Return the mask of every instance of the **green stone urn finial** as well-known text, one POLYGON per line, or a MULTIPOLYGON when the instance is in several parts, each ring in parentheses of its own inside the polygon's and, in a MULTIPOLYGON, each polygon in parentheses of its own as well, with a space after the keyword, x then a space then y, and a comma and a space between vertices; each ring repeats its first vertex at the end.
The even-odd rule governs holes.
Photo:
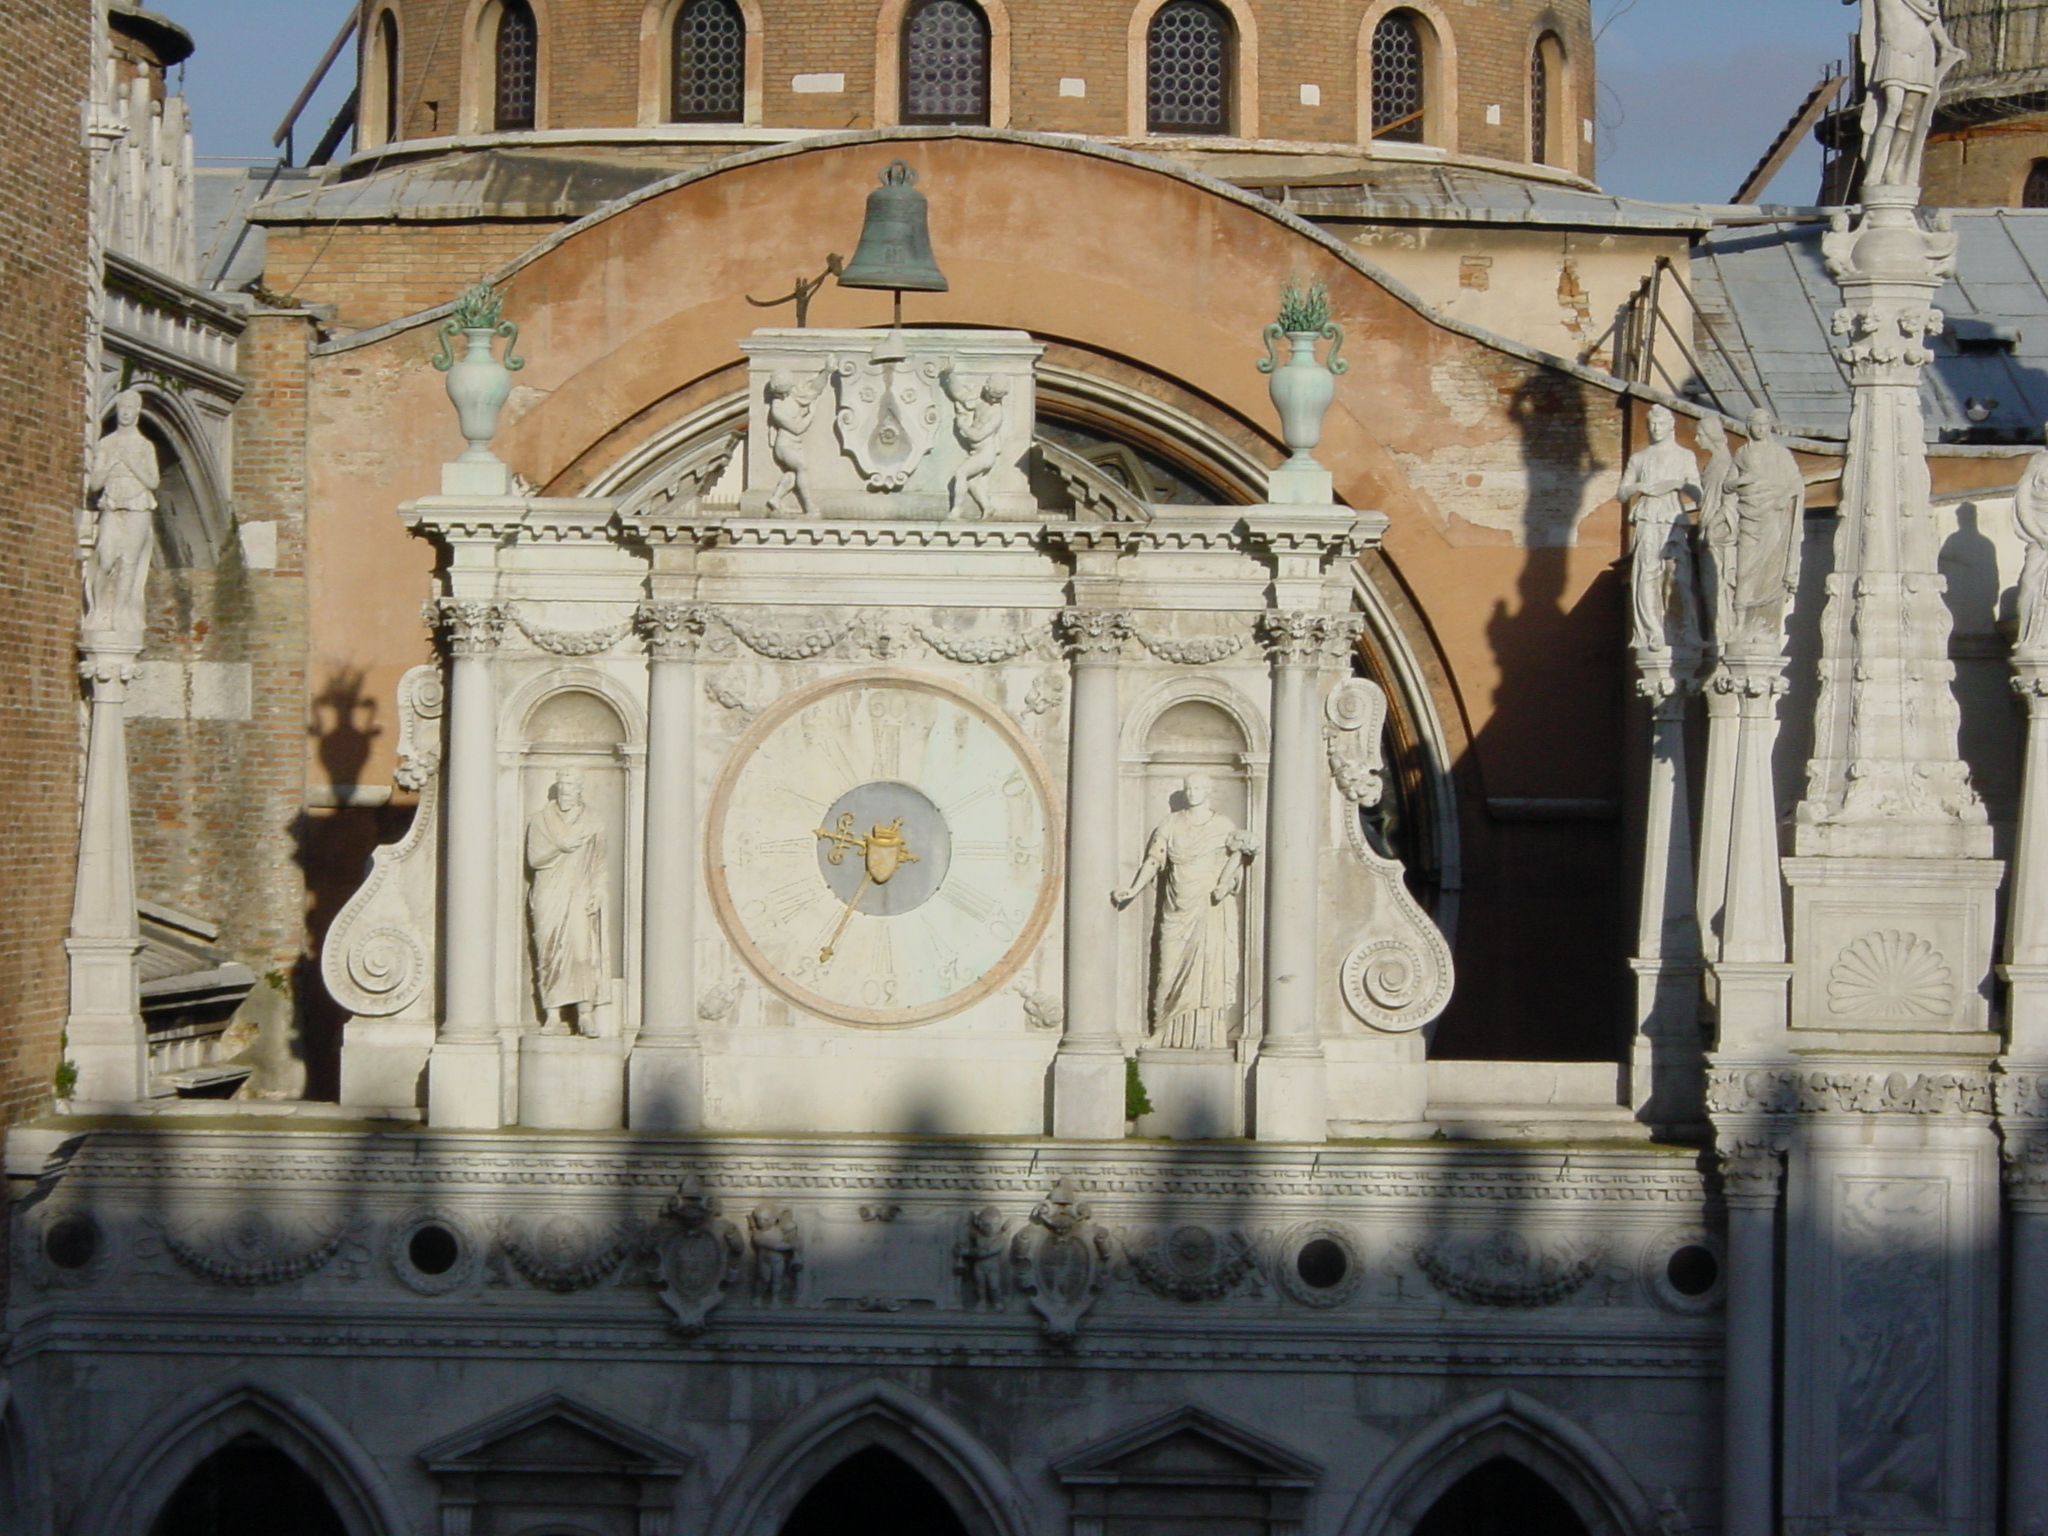
POLYGON ((502 318, 503 296, 487 279, 474 284, 455 300, 450 317, 439 328, 439 351, 432 364, 448 375, 447 392, 455 407, 468 448, 462 460, 497 462, 488 448, 511 387, 510 373, 524 367, 524 359, 515 354, 518 325, 502 318), (501 336, 508 340, 502 360, 492 356, 492 338, 501 336), (451 345, 456 336, 465 337, 465 349, 459 357, 451 345))
POLYGON ((1320 442, 1323 418, 1334 396, 1334 377, 1347 371, 1349 364, 1339 356, 1344 334, 1331 319, 1331 307, 1326 285, 1319 281, 1303 285, 1291 281, 1282 286, 1278 317, 1264 332, 1268 355, 1257 362, 1258 369, 1271 375, 1269 391, 1281 421, 1283 439, 1291 453, 1291 465, 1316 469, 1313 450, 1320 442), (1315 344, 1319 337, 1331 343, 1326 359, 1317 360, 1315 344), (1277 349, 1283 336, 1290 343, 1290 355, 1283 364, 1277 349))

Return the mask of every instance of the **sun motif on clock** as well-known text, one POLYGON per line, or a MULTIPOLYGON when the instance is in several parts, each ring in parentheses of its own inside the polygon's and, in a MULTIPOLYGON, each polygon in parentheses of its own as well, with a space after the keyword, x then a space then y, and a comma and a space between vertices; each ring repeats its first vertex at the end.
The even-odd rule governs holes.
POLYGON ((1008 717, 970 691, 936 678, 874 668, 789 695, 765 713, 738 744, 713 796, 707 839, 707 875, 715 909, 731 941, 765 983, 806 1012, 868 1026, 923 1023, 958 1012, 992 993, 1012 977, 1043 937, 1057 894, 1058 842, 1045 768, 1033 746, 1008 717))

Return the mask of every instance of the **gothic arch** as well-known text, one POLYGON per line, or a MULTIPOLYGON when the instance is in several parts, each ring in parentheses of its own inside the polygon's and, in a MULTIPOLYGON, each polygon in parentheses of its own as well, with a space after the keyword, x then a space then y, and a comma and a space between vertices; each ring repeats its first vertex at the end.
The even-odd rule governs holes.
POLYGON ((74 1528, 78 1536, 129 1536, 146 1529, 189 1474, 208 1457, 243 1434, 257 1434, 292 1458, 320 1487, 351 1536, 405 1536, 412 1528, 379 1469, 345 1429, 312 1399, 291 1389, 245 1381, 229 1386, 194 1389, 156 1414, 132 1437, 113 1465, 95 1482, 93 1494, 74 1528))
POLYGON ((972 1536, 1028 1536, 1028 1505, 1010 1470, 963 1426, 942 1409, 892 1381, 875 1379, 835 1391, 807 1405, 756 1446, 721 1496, 706 1536, 774 1536, 800 1499, 818 1479, 849 1456, 870 1446, 881 1446, 907 1463, 942 1492, 972 1536))
POLYGON ((1501 1390, 1468 1400, 1411 1436, 1378 1469, 1358 1497, 1341 1529, 1342 1536, 1408 1536, 1442 1495, 1466 1475, 1497 1456, 1510 1458, 1544 1478, 1573 1508, 1593 1536, 1650 1536, 1656 1527, 1651 1506, 1621 1463, 1593 1436, 1567 1416, 1518 1391, 1501 1390))

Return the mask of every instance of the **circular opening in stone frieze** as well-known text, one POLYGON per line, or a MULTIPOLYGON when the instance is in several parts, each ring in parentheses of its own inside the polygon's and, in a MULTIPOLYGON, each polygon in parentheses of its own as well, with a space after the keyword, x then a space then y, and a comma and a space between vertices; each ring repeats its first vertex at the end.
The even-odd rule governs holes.
POLYGON ((1721 1276, 1719 1259, 1710 1249, 1698 1244, 1688 1244, 1677 1249, 1669 1257, 1666 1267, 1666 1277, 1672 1289, 1682 1296, 1695 1298, 1710 1294, 1721 1276))
POLYGON ((1329 1238, 1316 1238, 1304 1244, 1296 1256, 1296 1270, 1303 1283, 1317 1290, 1330 1290, 1342 1284, 1347 1277, 1350 1267, 1349 1256, 1339 1244, 1329 1238))
POLYGON ((425 1276, 440 1276, 449 1272, 457 1263, 461 1251, 459 1241, 449 1229, 438 1224, 427 1224, 415 1229, 407 1242, 407 1257, 414 1269, 425 1276))
POLYGON ((100 1243, 99 1231, 90 1218, 80 1215, 63 1217, 50 1226, 44 1237, 44 1252, 50 1263, 61 1269, 74 1271, 86 1268, 98 1254, 100 1243))
POLYGON ((832 804, 818 830, 818 867, 827 885, 842 903, 859 899, 859 911, 873 917, 891 917, 907 914, 925 903, 939 889, 951 864, 951 831, 942 813, 930 798, 910 784, 879 779, 853 787, 832 804), (857 840, 871 840, 865 855, 857 840))

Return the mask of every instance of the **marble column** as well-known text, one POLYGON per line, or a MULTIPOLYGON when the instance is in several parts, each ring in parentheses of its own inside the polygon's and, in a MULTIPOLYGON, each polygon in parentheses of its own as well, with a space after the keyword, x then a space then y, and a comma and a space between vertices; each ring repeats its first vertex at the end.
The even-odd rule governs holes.
POLYGON ((1633 967, 1637 980, 1637 1025, 1633 1044, 1631 1105, 1646 1122, 1669 1127, 1698 1125, 1702 1117, 1697 1095, 1703 1057, 1699 1035, 1700 934, 1694 906, 1694 869, 1684 723, 1698 665, 1694 652, 1638 652, 1638 691, 1651 703, 1650 746, 1637 946, 1633 967))
POLYGON ((640 1029, 628 1064, 629 1123, 635 1130, 692 1132, 702 1126, 702 1064, 695 1009, 695 874, 701 853, 697 821, 695 745, 696 654, 706 626, 702 609, 676 602, 647 602, 635 616, 648 645, 648 721, 641 950, 642 982, 640 1029))
POLYGON ((2048 1346, 2048 1185, 2048 1074, 2033 1072, 2012 1075, 2000 1083, 2009 1227, 2010 1285, 2005 1344, 2007 1391, 2004 1445, 2005 1529, 2013 1536, 2034 1536, 2048 1528, 2048 1346), (2013 1112, 2024 1109, 2032 1114, 2024 1122, 2013 1112))
POLYGON ((1710 961, 1718 957, 1725 910, 1729 848, 1740 714, 1734 679, 1718 666, 1703 686, 1707 718, 1706 760, 1703 774, 1699 826, 1696 907, 1698 933, 1703 959, 1710 961))
POLYGON ((1738 723, 1726 885, 1719 956, 1713 967, 1717 997, 1717 1058, 1730 1061, 1775 1059, 1784 1052, 1791 968, 1786 959, 1784 897, 1773 754, 1777 733, 1777 702, 1785 690, 1782 659, 1774 654, 1732 658, 1724 664, 1725 685, 1737 701, 1738 723))
POLYGON ((1253 1133, 1259 1140, 1322 1141, 1328 1136, 1326 1068, 1317 1021, 1319 862, 1327 816, 1323 774, 1319 673, 1329 656, 1347 654, 1362 625, 1357 616, 1296 610, 1262 615, 1261 630, 1272 664, 1271 746, 1265 847, 1264 994, 1263 1032, 1253 1078, 1253 1133))
POLYGON ((1774 1536, 1776 1495, 1775 1452, 1775 1332, 1777 1312, 1777 1225, 1782 1176, 1782 1150, 1774 1136, 1751 1133, 1721 1136, 1718 1149, 1727 1222, 1721 1536, 1774 1536))
POLYGON ((1069 710, 1069 762, 1066 835, 1067 893, 1065 908, 1065 1029, 1053 1066, 1053 1135, 1090 1140, 1122 1137, 1124 1131, 1125 1069, 1116 1016, 1117 929, 1109 896, 1118 886, 1117 816, 1119 741, 1119 662, 1129 617, 1122 609, 1066 608, 1059 617, 1059 632, 1073 662, 1069 710))
POLYGON ((495 949, 497 859, 494 654, 507 616, 499 603, 444 598, 431 608, 450 657, 444 785, 443 930, 441 946, 443 1023, 429 1062, 428 1117, 433 1126, 492 1129, 503 1123, 503 1067, 495 1002, 498 958, 495 949))
POLYGON ((126 684, 133 678, 140 637, 132 643, 93 640, 79 669, 89 697, 89 730, 74 903, 67 945, 70 997, 65 1030, 65 1058, 77 1070, 72 1096, 81 1101, 128 1104, 148 1096, 147 1041, 139 1006, 139 934, 134 876, 125 728, 126 684))

